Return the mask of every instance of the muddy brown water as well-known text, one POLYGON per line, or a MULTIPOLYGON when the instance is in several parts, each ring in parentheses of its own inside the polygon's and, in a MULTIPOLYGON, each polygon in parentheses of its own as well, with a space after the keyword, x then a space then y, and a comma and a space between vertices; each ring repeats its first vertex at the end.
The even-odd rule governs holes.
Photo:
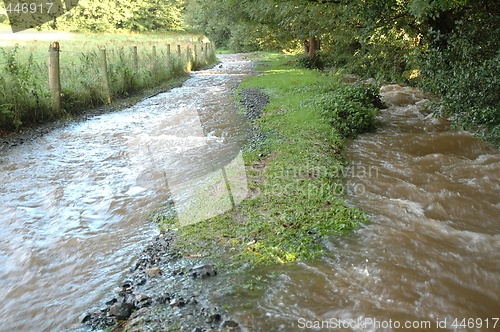
POLYGON ((344 185, 349 203, 367 212, 371 221, 349 235, 328 240, 326 256, 318 261, 256 271, 252 278, 273 273, 274 277, 263 292, 253 291, 239 293, 237 297, 224 298, 247 331, 391 331, 400 328, 428 331, 476 331, 500 329, 500 181, 500 152, 466 132, 450 131, 447 121, 432 118, 423 107, 430 98, 415 89, 390 84, 381 89, 384 100, 390 107, 380 113, 381 127, 374 133, 365 134, 347 144, 344 155, 352 164, 344 185))
MULTIPOLYGON (((231 167, 241 165, 240 146, 246 139, 248 126, 243 116, 235 113, 231 90, 252 72, 253 63, 240 55, 222 55, 222 63, 211 70, 197 72, 181 87, 145 100, 131 108, 120 112, 98 116, 90 120, 55 131, 30 143, 11 150, 0 158, 0 331, 61 331, 72 327, 78 323, 78 317, 110 294, 123 277, 148 239, 157 233, 156 227, 147 221, 148 213, 155 210, 167 209, 172 196, 177 197, 176 208, 181 208, 190 195, 189 190, 199 182, 207 182, 203 176, 210 174, 221 177, 216 171, 228 165, 226 178, 230 178, 231 167)), ((211 184, 215 189, 221 188, 220 183, 214 180, 211 184)), ((209 210, 206 215, 221 212, 209 210)))

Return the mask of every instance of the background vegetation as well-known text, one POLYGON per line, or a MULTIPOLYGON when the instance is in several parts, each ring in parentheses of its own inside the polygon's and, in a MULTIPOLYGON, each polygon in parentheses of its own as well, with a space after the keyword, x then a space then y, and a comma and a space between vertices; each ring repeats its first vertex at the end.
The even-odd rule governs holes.
POLYGON ((302 53, 306 40, 310 45, 319 40, 320 50, 313 56, 300 61, 308 67, 336 67, 364 77, 373 77, 382 81, 396 81, 416 85, 440 98, 442 102, 435 109, 437 114, 444 114, 452 117, 456 126, 476 130, 479 136, 500 146, 500 94, 494 92, 500 90, 500 3, 495 0, 240 0, 192 0, 189 4, 186 20, 219 44, 238 51, 283 49, 302 53))
MULTIPOLYGON (((79 3, 63 15, 40 27, 41 30, 54 29, 78 32, 113 32, 117 30, 133 31, 137 32, 182 30, 182 13, 184 6, 184 1, 178 0, 137 0, 132 2, 123 0, 71 0, 79 3)), ((0 23, 8 21, 8 15, 5 13, 0 16, 0 23)), ((2 1, 0 8, 4 9, 4 5, 2 1)))
MULTIPOLYGON (((40 28, 72 31, 97 32, 130 31, 134 32, 180 30, 196 31, 206 35, 220 47, 226 47, 235 52, 262 50, 284 50, 294 53, 302 53, 308 44, 308 56, 299 61, 307 67, 336 67, 364 77, 373 77, 381 81, 396 81, 416 85, 440 98, 442 102, 435 107, 436 113, 452 117, 457 127, 475 130, 479 136, 500 146, 500 94, 494 93, 500 89, 500 3, 496 0, 159 0, 130 2, 122 0, 80 0, 78 6, 40 28)), ((0 21, 7 21, 7 16, 2 14, 0 21)))

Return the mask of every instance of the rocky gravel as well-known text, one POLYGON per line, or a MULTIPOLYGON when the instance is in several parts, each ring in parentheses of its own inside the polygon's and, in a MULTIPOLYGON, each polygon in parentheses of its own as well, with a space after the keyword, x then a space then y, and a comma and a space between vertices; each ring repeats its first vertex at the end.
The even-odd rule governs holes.
POLYGON ((129 331, 240 331, 239 323, 227 316, 226 310, 216 307, 210 303, 211 292, 215 291, 213 285, 207 287, 207 279, 216 277, 217 273, 213 265, 204 261, 200 258, 181 257, 175 248, 173 235, 166 233, 162 233, 154 238, 148 246, 142 251, 127 277, 118 286, 106 302, 100 307, 83 314, 80 318, 81 322, 88 329, 82 328, 74 331, 96 330, 129 331))
POLYGON ((246 116, 252 124, 248 141, 246 144, 246 149, 253 150, 259 150, 269 133, 264 132, 254 120, 260 118, 262 111, 267 105, 269 101, 268 95, 263 92, 263 89, 257 88, 246 89, 240 90, 240 105, 244 107, 246 116))
POLYGON ((263 92, 262 89, 256 88, 245 89, 241 90, 240 95, 241 99, 240 100, 241 105, 245 108, 247 118, 251 121, 256 119, 260 117, 262 111, 269 101, 268 95, 263 92))

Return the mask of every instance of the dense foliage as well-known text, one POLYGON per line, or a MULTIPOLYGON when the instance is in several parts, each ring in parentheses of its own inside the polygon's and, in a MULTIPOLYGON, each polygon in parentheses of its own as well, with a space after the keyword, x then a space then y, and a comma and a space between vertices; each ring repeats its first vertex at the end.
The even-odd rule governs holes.
POLYGON ((173 0, 164 1, 160 0, 147 1, 141 0, 132 2, 120 0, 104 0, 99 2, 87 0, 80 0, 79 5, 64 16, 58 19, 57 24, 67 28, 69 27, 78 30, 98 31, 102 32, 117 29, 124 29, 134 31, 153 31, 179 29, 181 25, 180 13, 182 4, 181 1, 173 0))
POLYGON ((188 22, 199 28, 220 46, 226 46, 238 51, 261 49, 301 49, 314 38, 320 41, 321 49, 315 59, 307 57, 299 61, 307 67, 330 66, 343 68, 358 75, 384 80, 404 82, 417 85, 441 98, 443 107, 435 109, 455 119, 455 125, 468 129, 476 129, 481 136, 500 146, 500 95, 496 93, 499 89, 500 66, 499 62, 500 4, 495 0, 253 0, 190 0, 188 22))
POLYGON ((466 23, 460 21, 456 30, 449 34, 445 46, 438 48, 432 48, 421 54, 422 74, 425 79, 421 80, 421 85, 424 89, 442 97, 442 101, 436 109, 439 113, 453 117, 455 125, 468 129, 476 129, 481 137, 500 146, 500 87, 500 33, 500 17, 491 16, 488 20, 478 19, 483 25, 472 28, 465 27, 466 23))
MULTIPOLYGON (((182 29, 182 12, 184 8, 184 1, 180 0, 137 0, 132 2, 123 0, 78 0, 78 4, 61 17, 57 17, 51 22, 44 24, 43 28, 61 29, 65 30, 87 32, 112 32, 116 30, 136 31, 138 32, 176 30, 182 29)), ((0 23, 7 20, 7 15, 3 14, 0 17, 0 23)))
POLYGON ((330 81, 332 82, 315 87, 317 95, 314 102, 320 113, 327 122, 334 126, 342 137, 354 137, 358 134, 375 128, 375 117, 378 112, 376 105, 380 104, 378 92, 378 87, 362 83, 358 84, 347 84, 337 81, 330 81))

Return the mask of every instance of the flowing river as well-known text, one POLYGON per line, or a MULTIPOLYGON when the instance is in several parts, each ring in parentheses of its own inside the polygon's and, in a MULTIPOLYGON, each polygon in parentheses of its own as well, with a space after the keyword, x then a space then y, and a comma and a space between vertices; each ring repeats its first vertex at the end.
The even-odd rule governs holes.
MULTIPOLYGON (((0 157, 0 209, 1 213, 0 262, 0 331, 63 331, 78 323, 78 317, 109 294, 126 272, 147 240, 157 233, 156 227, 146 220, 149 212, 169 207, 173 197, 180 217, 187 220, 197 217, 188 214, 187 201, 194 195, 191 189, 201 183, 210 183, 215 189, 226 188, 221 179, 231 182, 237 175, 241 160, 239 148, 246 140, 248 126, 244 117, 235 113, 231 90, 252 72, 253 64, 240 55, 220 55, 222 63, 211 70, 196 72, 183 86, 147 99, 126 110, 101 116, 57 130, 34 141, 12 149, 0 157)), ((222 198, 217 211, 206 210, 202 218, 218 213, 232 205, 222 198)), ((236 200, 245 194, 244 187, 238 192, 232 193, 236 200)))
POLYGON ((447 121, 432 118, 423 107, 430 98, 415 89, 389 84, 380 90, 388 107, 379 114, 381 125, 377 132, 362 135, 347 144, 344 156, 352 163, 351 174, 345 181, 349 203, 369 213, 371 221, 349 235, 330 239, 326 256, 318 261, 256 271, 254 277, 272 274, 270 285, 262 292, 250 291, 225 299, 247 331, 390 331, 403 328, 425 331, 471 331, 500 330, 500 151, 460 131, 450 131, 447 121))

